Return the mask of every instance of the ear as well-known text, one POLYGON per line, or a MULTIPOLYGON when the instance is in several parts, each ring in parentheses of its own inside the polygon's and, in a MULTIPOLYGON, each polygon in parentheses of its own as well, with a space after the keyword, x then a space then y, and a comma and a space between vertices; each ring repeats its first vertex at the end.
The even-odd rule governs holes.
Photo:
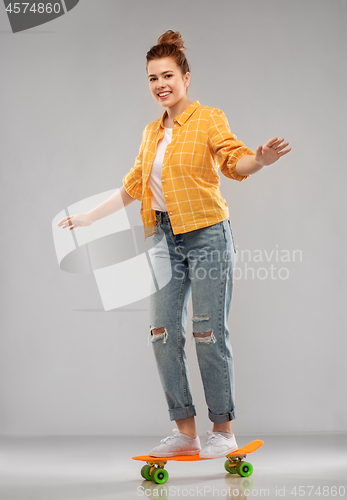
POLYGON ((187 72, 184 77, 184 83, 185 87, 188 87, 190 83, 190 76, 191 76, 189 72, 187 72))

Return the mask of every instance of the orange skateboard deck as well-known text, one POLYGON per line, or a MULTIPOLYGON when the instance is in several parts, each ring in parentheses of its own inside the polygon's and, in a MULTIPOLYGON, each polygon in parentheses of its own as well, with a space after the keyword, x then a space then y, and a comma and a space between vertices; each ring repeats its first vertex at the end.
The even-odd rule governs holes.
MULTIPOLYGON (((141 470, 141 474, 144 479, 154 481, 159 484, 164 483, 168 480, 168 472, 163 468, 169 460, 180 461, 195 461, 212 460, 209 458, 200 458, 198 454, 195 455, 180 455, 168 457, 154 457, 149 455, 132 457, 132 459, 147 462, 147 465, 144 465, 141 470)), ((263 445, 263 440, 255 440, 245 446, 234 451, 227 455, 226 456, 227 459, 224 464, 224 467, 226 471, 232 474, 239 474, 240 476, 247 477, 251 475, 253 471, 253 467, 249 462, 245 462, 244 459, 246 455, 255 451, 263 445)))

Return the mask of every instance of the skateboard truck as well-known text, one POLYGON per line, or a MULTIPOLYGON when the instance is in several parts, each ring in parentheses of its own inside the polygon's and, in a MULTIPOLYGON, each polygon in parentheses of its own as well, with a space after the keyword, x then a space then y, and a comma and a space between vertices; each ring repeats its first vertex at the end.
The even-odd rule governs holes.
POLYGON ((248 455, 244 454, 246 455, 240 455, 236 457, 231 457, 226 460, 224 464, 225 470, 230 473, 233 474, 238 474, 243 477, 247 477, 251 475, 253 471, 253 467, 251 463, 242 461, 248 455))

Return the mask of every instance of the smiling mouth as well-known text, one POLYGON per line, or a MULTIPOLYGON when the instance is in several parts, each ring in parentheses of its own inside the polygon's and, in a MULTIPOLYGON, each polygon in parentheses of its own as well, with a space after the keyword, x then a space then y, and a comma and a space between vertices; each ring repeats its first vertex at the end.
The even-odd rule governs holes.
POLYGON ((164 98, 165 98, 170 95, 171 95, 172 92, 170 91, 169 93, 168 91, 166 92, 158 93, 159 98, 163 99, 164 98))

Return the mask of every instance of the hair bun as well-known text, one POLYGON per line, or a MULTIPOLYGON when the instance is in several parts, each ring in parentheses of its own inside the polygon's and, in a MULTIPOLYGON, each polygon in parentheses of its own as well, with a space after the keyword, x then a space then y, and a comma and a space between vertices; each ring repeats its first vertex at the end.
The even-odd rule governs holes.
POLYGON ((174 32, 173 30, 167 30, 166 32, 161 35, 158 39, 157 43, 158 45, 165 44, 170 45, 174 45, 180 50, 183 52, 185 48, 184 46, 184 42, 182 38, 180 33, 178 31, 174 32))

